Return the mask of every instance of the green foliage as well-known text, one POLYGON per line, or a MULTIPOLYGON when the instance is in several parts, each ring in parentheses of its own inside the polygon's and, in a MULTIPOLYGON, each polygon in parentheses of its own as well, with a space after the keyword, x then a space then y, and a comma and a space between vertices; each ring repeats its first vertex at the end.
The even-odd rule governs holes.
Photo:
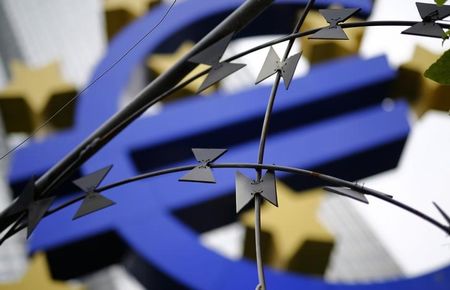
POLYGON ((450 38, 450 30, 448 30, 448 32, 447 30, 443 36, 442 41, 442 47, 446 41, 450 38))
POLYGON ((425 77, 444 85, 450 85, 450 50, 448 50, 432 65, 430 67, 425 73, 425 77))
MULTIPOLYGON (((426 71, 424 75, 428 78, 437 82, 441 84, 450 85, 450 50, 440 57, 437 62, 430 66, 430 68, 426 71)), ((450 30, 448 30, 443 37, 442 45, 444 45, 445 41, 450 38, 450 30)), ((444 5, 448 0, 435 0, 436 5, 444 5)), ((449 113, 450 115, 450 110, 449 113)))

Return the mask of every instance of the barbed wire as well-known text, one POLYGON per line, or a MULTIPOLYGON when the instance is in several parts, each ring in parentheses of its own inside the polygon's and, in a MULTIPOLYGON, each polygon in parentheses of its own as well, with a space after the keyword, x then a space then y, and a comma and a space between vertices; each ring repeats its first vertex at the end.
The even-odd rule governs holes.
MULTIPOLYGON (((450 234, 450 225, 445 225, 430 216, 395 199, 391 196, 369 188, 356 182, 352 182, 316 172, 293 167, 263 164, 265 144, 273 106, 281 77, 280 69, 277 69, 277 73, 268 102, 261 132, 257 163, 207 163, 210 168, 244 168, 257 170, 257 181, 260 181, 262 169, 274 171, 279 171, 319 179, 329 184, 345 187, 365 195, 369 195, 382 200, 415 215, 447 233, 450 234)), ((229 62, 256 51, 284 41, 290 41, 281 60, 285 62, 295 39, 311 35, 329 26, 314 29, 304 32, 299 32, 303 22, 312 7, 314 0, 309 0, 306 8, 292 34, 276 39, 254 47, 230 57, 222 62, 229 62)), ((147 109, 174 92, 207 73, 211 70, 206 69, 187 80, 174 86, 144 106, 134 111, 117 126, 99 138, 99 144, 104 145, 147 109)), ((194 169, 198 164, 171 168, 142 174, 94 189, 98 193, 105 191, 137 181, 154 177, 194 169)), ((258 276, 259 283, 256 288, 266 290, 265 283, 259 234, 260 228, 260 197, 257 193, 255 197, 255 235, 258 276)), ((37 130, 46 125, 55 116, 59 113, 70 103, 102 77, 128 54, 163 21, 177 1, 174 0, 158 24, 154 27, 136 43, 119 59, 80 93, 67 103, 42 125, 37 130)), ((359 27, 378 26, 411 26, 421 23, 416 21, 364 21, 362 22, 342 23, 338 26, 344 29, 359 27)), ((27 226, 27 223, 24 219, 24 211, 12 225, 9 231, 0 239, 1 244, 10 237, 27 226)), ((46 211, 44 216, 49 216, 85 198, 88 194, 83 194, 78 197, 46 211)), ((27 139, 5 154, 0 160, 18 148, 32 137, 31 134, 27 139)), ((89 154, 95 154, 99 148, 94 143, 89 154)), ((444 28, 450 28, 450 24, 439 24, 444 28)), ((445 213, 441 212, 445 218, 445 213)), ((66 169, 70 172, 70 168, 66 169)))

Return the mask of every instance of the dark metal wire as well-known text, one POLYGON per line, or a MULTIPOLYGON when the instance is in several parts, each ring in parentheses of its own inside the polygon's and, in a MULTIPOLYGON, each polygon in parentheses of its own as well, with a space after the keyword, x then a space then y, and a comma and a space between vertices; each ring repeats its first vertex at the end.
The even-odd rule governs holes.
MULTIPOLYGON (((254 47, 228 58, 224 61, 232 61, 242 57, 251 53, 262 49, 285 41, 310 35, 315 33, 320 30, 325 28, 329 26, 326 26, 318 28, 313 29, 303 32, 293 33, 265 43, 254 47)), ((364 27, 379 26, 413 26, 421 21, 395 21, 387 20, 385 21, 365 21, 359 22, 345 23, 339 24, 343 29, 350 28, 364 27)), ((445 24, 439 23, 440 26, 447 29, 450 29, 450 24, 445 24)))
MULTIPOLYGON (((97 188, 96 192, 101 192, 130 183, 140 180, 158 176, 172 173, 190 170, 196 166, 190 165, 187 166, 183 166, 166 169, 156 171, 140 175, 117 182, 97 188)), ((64 208, 81 200, 85 198, 86 194, 84 194, 76 198, 47 211, 48 215, 52 214, 64 208)))
MULTIPOLYGON (((261 237, 261 209, 262 197, 257 193, 254 198, 255 214, 255 246, 256 258, 258 273, 259 284, 256 289, 260 289, 265 290, 266 286, 264 273, 262 256, 261 237)), ((281 75, 280 71, 278 71, 273 85, 266 110, 265 116, 263 122, 258 152, 257 164, 263 164, 266 140, 272 112, 277 90, 280 82, 281 75)), ((257 174, 256 179, 259 183, 261 180, 261 169, 256 169, 257 174)))
MULTIPOLYGON (((266 290, 266 286, 262 254, 261 237, 261 209, 262 197, 257 193, 254 198, 254 203, 255 245, 256 258, 258 277, 259 282, 255 289, 266 290)), ((266 110, 261 131, 260 140, 258 151, 257 164, 263 164, 264 160, 265 146, 275 100, 281 77, 281 71, 278 70, 273 84, 266 110)), ((313 7, 315 0, 309 0, 298 21, 292 33, 298 33, 300 30, 309 12, 313 7)), ((294 44, 295 38, 290 39, 282 57, 281 62, 282 63, 286 60, 294 44)), ((256 169, 256 179, 259 183, 261 180, 261 170, 256 169)))
MULTIPOLYGON (((401 202, 389 197, 389 195, 370 188, 360 184, 310 170, 273 164, 241 163, 209 163, 210 168, 227 169, 243 169, 266 170, 270 170, 276 172, 283 172, 318 179, 332 185, 346 187, 382 200, 411 213, 419 217, 444 231, 445 233, 450 234, 450 227, 443 224, 431 217, 401 202)), ((115 182, 98 188, 97 192, 102 192, 114 189, 131 183, 150 178, 167 174, 181 172, 191 170, 199 164, 194 164, 150 172, 142 174, 115 182)), ((85 194, 82 195, 47 211, 46 216, 53 214, 83 199, 85 194)), ((26 224, 22 224, 15 230, 14 234, 26 227, 26 224)))

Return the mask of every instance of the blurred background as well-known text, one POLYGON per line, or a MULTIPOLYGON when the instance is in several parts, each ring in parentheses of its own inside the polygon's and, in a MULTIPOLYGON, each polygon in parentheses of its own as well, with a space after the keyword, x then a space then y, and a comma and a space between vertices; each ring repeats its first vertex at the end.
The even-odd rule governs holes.
MULTIPOLYGON (((0 209, 5 208, 22 189, 32 175, 40 175, 59 160, 108 117, 131 101, 145 85, 169 68, 206 33, 242 1, 178 0, 162 23, 105 75, 59 114, 59 109, 105 71, 158 23, 173 2, 153 0, 1 0, 0 5, 0 99, 1 127, 0 150, 2 155, 40 128, 33 138, 0 162, 0 209), (44 128, 39 126, 57 113, 44 128)), ((450 47, 447 41, 399 34, 405 27, 348 28, 349 41, 313 41, 306 38, 296 41, 293 52, 304 51, 289 92, 280 86, 265 162, 317 170, 362 183, 370 187, 393 195, 397 199, 445 222, 433 206, 432 200, 450 211, 450 196, 448 191, 450 131, 450 88, 424 78, 423 72, 450 47)), ((234 170, 215 170, 217 185, 178 184, 175 174, 104 192, 117 205, 75 221, 70 220, 79 204, 43 220, 28 242, 23 231, 0 246, 0 289, 213 289, 245 289, 241 285, 257 285, 254 258, 253 213, 251 207, 236 217, 234 213, 234 170)), ((388 283, 385 289, 406 289, 402 281, 441 290, 450 284, 450 241, 445 234, 418 218, 375 199, 369 199, 369 205, 325 193, 316 182, 282 174, 277 183, 280 207, 263 206, 263 250, 269 277, 290 289, 298 289, 313 280, 321 290, 336 284, 347 284, 362 288, 381 283, 388 283)), ((273 76, 255 87, 255 81, 269 48, 239 58, 234 63, 246 63, 246 67, 198 95, 199 80, 150 109, 135 123, 78 171, 73 180, 110 164, 115 165, 103 185, 144 172, 195 162, 190 147, 228 148, 230 152, 218 161, 255 162, 258 135, 273 76)), ((306 1, 275 1, 277 7, 264 13, 261 20, 240 32, 227 48, 226 57, 288 33, 306 1)), ((374 20, 420 20, 414 0, 387 1, 317 1, 317 7, 362 7, 361 11, 349 21, 374 20)), ((315 9, 309 14, 302 31, 327 25, 315 9)), ((81 193, 68 181, 58 193, 64 201, 81 193)), ((273 46, 281 56, 285 43, 273 46)))

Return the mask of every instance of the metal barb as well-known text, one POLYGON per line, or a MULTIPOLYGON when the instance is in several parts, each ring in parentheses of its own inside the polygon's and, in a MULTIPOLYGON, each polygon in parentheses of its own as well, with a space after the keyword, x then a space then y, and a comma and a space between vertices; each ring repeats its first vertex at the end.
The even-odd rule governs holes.
POLYGON ((220 149, 200 148, 193 148, 192 151, 195 157, 198 162, 208 163, 213 162, 219 158, 223 155, 229 150, 227 149, 220 149))
POLYGON ((73 181, 74 184, 82 190, 87 193, 87 192, 94 191, 99 185, 109 172, 113 166, 114 165, 110 165, 106 167, 105 167, 90 174, 80 178, 73 181))
POLYGON ((33 176, 27 184, 24 190, 12 208, 10 208, 6 215, 7 216, 15 215, 21 213, 23 214, 17 219, 12 228, 6 233, 2 239, 2 242, 11 236, 14 232, 17 225, 21 223, 22 218, 26 215, 28 228, 27 229, 27 238, 29 238, 49 208, 53 201, 55 197, 50 197, 42 199, 38 199, 37 195, 35 191, 35 177, 33 176))
POLYGON ((234 33, 231 33, 226 36, 195 55, 188 60, 191 62, 201 64, 206 64, 212 66, 210 71, 206 78, 198 89, 197 94, 208 88, 218 82, 237 71, 246 66, 246 64, 238 64, 226 62, 219 62, 223 55, 232 38, 234 33))
MULTIPOLYGON (((15 228, 19 226, 19 221, 18 219, 8 230, 1 238, 0 241, 0 246, 7 240, 18 232, 17 228, 15 228)), ((27 226, 25 225, 20 225, 23 229, 24 228, 27 226)))
POLYGON ((309 39, 318 39, 341 40, 348 40, 348 37, 342 28, 339 24, 346 21, 360 10, 360 8, 349 8, 345 9, 320 9, 319 11, 326 20, 330 25, 327 27, 318 31, 309 37, 309 39))
POLYGON ((263 65, 259 73, 255 82, 255 84, 257 84, 261 82, 271 76, 275 74, 279 69, 280 58, 279 57, 275 51, 272 46, 271 46, 265 60, 263 65))
POLYGON ((191 182, 214 183, 216 182, 211 169, 209 166, 209 163, 213 162, 219 158, 228 151, 225 149, 219 149, 197 148, 192 149, 194 155, 196 159, 200 164, 194 168, 178 180, 180 181, 191 182))
POLYGON ((204 164, 203 164, 194 168, 182 177, 178 181, 189 182, 212 183, 216 183, 216 181, 213 175, 212 171, 210 167, 204 164))
POLYGON ((28 210, 28 215, 27 219, 28 225, 27 234, 27 238, 29 238, 45 214, 56 197, 48 197, 50 198, 45 198, 40 200, 34 201, 30 206, 28 210))
POLYGON ((433 202, 434 205, 444 218, 450 227, 450 218, 448 214, 443 210, 439 207, 437 203, 433 202))
POLYGON ((268 201, 275 206, 279 207, 278 206, 277 194, 276 187, 275 175, 273 171, 267 171, 260 181, 252 180, 241 173, 242 172, 236 171, 236 212, 238 213, 257 195, 263 198, 268 201))
POLYGON ((99 185, 109 172, 113 165, 110 165, 72 182, 87 194, 86 195, 81 205, 72 219, 74 220, 94 212, 105 208, 111 206, 115 204, 115 202, 103 196, 96 191, 99 185))
POLYGON ((280 58, 271 46, 267 55, 266 59, 255 82, 255 85, 259 83, 278 72, 280 72, 285 84, 285 88, 288 89, 292 80, 298 63, 300 59, 302 54, 301 52, 294 55, 283 61, 280 60, 280 58))
POLYGON ((428 3, 424 3, 418 2, 416 4, 418 10, 421 17, 424 21, 433 21, 442 20, 447 17, 450 16, 450 5, 440 5, 428 3))
POLYGON ((19 196, 16 203, 14 205, 7 213, 7 216, 16 215, 14 214, 20 213, 26 210, 27 210, 30 205, 34 200, 35 196, 35 178, 33 175, 26 185, 23 191, 19 196))
POLYGON ((96 192, 89 192, 86 196, 81 205, 72 219, 74 220, 89 214, 103 209, 110 206, 115 205, 115 202, 107 198, 96 192))
POLYGON ((231 40, 234 34, 233 32, 224 37, 198 53, 189 59, 189 61, 194 63, 201 64, 206 64, 212 66, 214 66, 218 64, 231 40))
POLYGON ((215 65, 211 68, 211 70, 197 91, 197 94, 208 88, 213 85, 225 78, 241 69, 246 66, 246 64, 242 64, 223 62, 215 65))
POLYGON ((343 187, 332 187, 328 186, 323 188, 324 190, 329 192, 338 194, 343 196, 348 197, 367 204, 369 203, 367 199, 364 194, 361 193, 356 191, 349 188, 343 187))
POLYGON ((450 15, 450 5, 445 5, 439 6, 435 4, 417 2, 416 5, 420 15, 422 19, 422 22, 418 23, 403 31, 402 34, 439 38, 445 38, 445 33, 443 29, 440 24, 436 23, 437 20, 442 20, 450 15))
POLYGON ((281 71, 281 74, 283 78, 286 90, 288 90, 291 82, 293 78, 297 65, 301 57, 302 53, 303 52, 300 52, 290 57, 286 60, 283 63, 281 71))

